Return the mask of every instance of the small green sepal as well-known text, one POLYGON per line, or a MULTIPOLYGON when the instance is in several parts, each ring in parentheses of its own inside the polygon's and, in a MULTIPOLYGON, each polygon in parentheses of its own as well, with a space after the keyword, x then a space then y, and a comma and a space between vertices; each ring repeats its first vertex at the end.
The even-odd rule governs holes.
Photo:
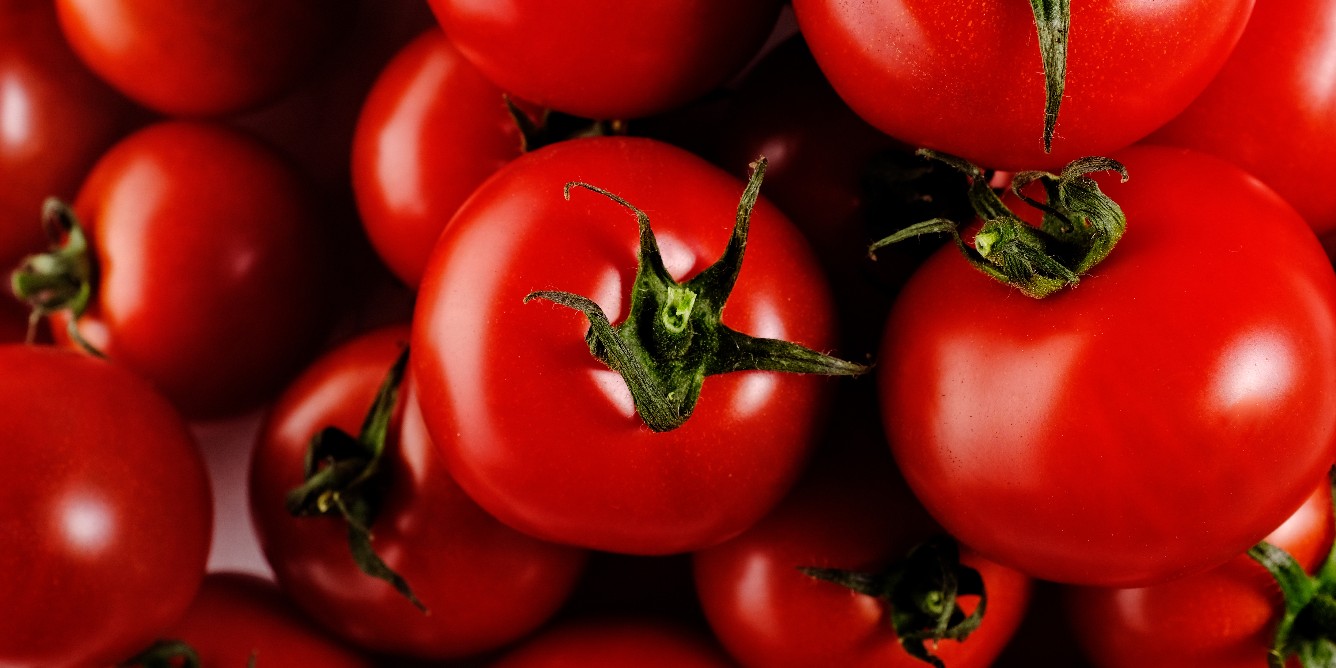
POLYGON ((11 274, 11 291, 18 299, 28 304, 31 310, 28 339, 32 341, 41 318, 63 311, 68 312, 67 331, 69 338, 86 352, 97 357, 106 357, 103 353, 84 339, 77 326, 78 319, 85 313, 92 295, 93 270, 90 250, 84 230, 72 208, 62 200, 52 197, 45 200, 42 207, 41 222, 52 244, 47 252, 27 256, 11 274))

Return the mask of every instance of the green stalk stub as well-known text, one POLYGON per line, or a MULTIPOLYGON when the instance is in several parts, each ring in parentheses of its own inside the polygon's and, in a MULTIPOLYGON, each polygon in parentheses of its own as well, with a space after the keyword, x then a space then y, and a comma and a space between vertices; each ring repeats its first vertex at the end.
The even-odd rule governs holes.
POLYGON ((42 224, 51 242, 49 252, 28 256, 11 274, 11 290, 16 297, 31 307, 28 337, 32 339, 40 319, 62 311, 69 311, 67 326, 68 337, 85 351, 97 357, 105 356, 83 338, 77 327, 77 322, 87 309, 92 293, 93 271, 90 251, 84 230, 72 208, 60 199, 52 197, 45 200, 42 210, 42 224))
POLYGON ((382 466, 390 424, 398 402, 399 390, 407 367, 408 351, 406 347, 387 374, 357 437, 333 427, 327 427, 313 437, 308 446, 304 464, 304 483, 289 491, 285 500, 287 510, 294 516, 339 516, 347 524, 349 547, 355 562, 364 573, 387 582, 424 613, 427 609, 414 594, 405 579, 390 568, 373 550, 371 528, 388 484, 386 470, 382 466))
POLYGON ((986 609, 987 596, 982 578, 978 571, 960 563, 958 545, 950 537, 940 537, 917 546, 902 559, 881 572, 869 573, 827 568, 799 567, 800 571, 814 578, 843 586, 858 593, 879 599, 889 606, 889 618, 901 645, 909 654, 938 668, 945 668, 944 663, 929 651, 928 644, 945 639, 964 641, 980 624, 986 609), (973 611, 967 616, 959 604, 960 596, 978 596, 979 600, 973 611))
POLYGON ((1035 21, 1045 76, 1045 88, 1046 98, 1042 139, 1045 153, 1051 152, 1052 142, 1060 106, 1064 95, 1067 60, 1067 49, 1070 26, 1070 0, 1030 0, 1035 21))
POLYGON ((975 236, 973 246, 966 244, 959 234, 959 222, 938 218, 912 225, 873 244, 869 250, 874 254, 881 247, 926 234, 950 233, 967 260, 979 271, 1034 298, 1042 298, 1079 283, 1081 277, 1106 258, 1126 230, 1126 219, 1120 207, 1102 192, 1090 173, 1105 171, 1117 171, 1125 182, 1129 176, 1125 167, 1113 159, 1098 157, 1081 158, 1068 164, 1059 175, 1040 171, 1020 172, 1014 176, 1011 188, 1020 199, 1044 213, 1040 227, 1030 226, 1011 211, 990 186, 982 169, 960 158, 925 149, 919 154, 955 167, 969 178, 969 200, 983 224, 975 236), (1046 203, 1027 196, 1021 189, 1037 181, 1046 192, 1046 203))
MULTIPOLYGON (((1248 555, 1271 573, 1281 589, 1284 600, 1284 609, 1274 632, 1272 645, 1267 657, 1268 665, 1274 668, 1283 668, 1290 657, 1297 658, 1304 668, 1328 668, 1336 665, 1336 544, 1332 547, 1324 563, 1314 576, 1309 576, 1293 557, 1280 548, 1263 541, 1249 550, 1248 555)), ((1329 474, 1333 481, 1333 496, 1336 500, 1336 468, 1329 474)))
POLYGON ((526 296, 523 301, 544 300, 582 312, 591 323, 586 338, 592 354, 623 377, 629 387, 639 415, 650 429, 660 432, 678 428, 691 416, 705 376, 743 370, 760 370, 829 375, 860 375, 869 367, 835 358, 790 342, 752 337, 723 326, 720 314, 739 274, 747 241, 750 220, 766 167, 763 157, 752 164, 752 172, 737 209, 733 231, 722 257, 690 280, 679 283, 667 272, 647 214, 618 195, 590 184, 574 182, 566 184, 563 195, 569 200, 573 187, 598 193, 633 213, 639 226, 639 263, 631 294, 629 316, 615 327, 595 301, 569 292, 537 291, 526 296))

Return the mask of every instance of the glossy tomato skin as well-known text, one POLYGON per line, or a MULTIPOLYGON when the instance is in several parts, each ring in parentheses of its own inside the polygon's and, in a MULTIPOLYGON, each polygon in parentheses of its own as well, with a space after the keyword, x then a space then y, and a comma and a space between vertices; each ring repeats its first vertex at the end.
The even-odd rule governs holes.
POLYGON ((408 339, 409 328, 400 325, 362 334, 322 357, 288 388, 265 420, 252 460, 249 486, 251 514, 265 554, 279 582, 300 607, 341 638, 378 652, 427 658, 456 658, 494 649, 539 627, 566 599, 583 570, 584 551, 542 542, 509 529, 479 509, 450 479, 422 425, 411 380, 403 398, 403 410, 394 423, 385 466, 390 467, 391 486, 373 526, 373 547, 391 568, 404 577, 431 614, 423 614, 388 584, 359 572, 349 552, 346 524, 336 518, 293 518, 284 508, 285 493, 301 484, 304 458, 309 440, 326 425, 357 434, 385 375, 408 339))
POLYGON ((1181 114, 1152 137, 1151 141, 1197 149, 1228 159, 1261 179, 1291 203, 1321 236, 1336 231, 1336 191, 1307 176, 1336 161, 1336 101, 1329 93, 1336 81, 1330 62, 1336 57, 1336 43, 1330 38, 1331 22, 1336 19, 1336 4, 1328 0, 1308 0, 1283 4, 1259 3, 1236 49, 1209 87, 1181 114))
POLYGON ((551 627, 501 656, 492 666, 496 668, 615 668, 625 666, 638 666, 646 668, 725 668, 734 665, 709 637, 687 627, 664 621, 658 621, 627 616, 615 618, 593 618, 570 621, 551 627))
POLYGON ((0 345, 0 399, 7 407, 2 445, 7 463, 16 472, 0 491, 0 596, 8 613, 0 631, 0 665, 111 665, 134 655, 157 639, 187 608, 204 575, 212 524, 212 499, 202 458, 181 416, 150 385, 119 366, 55 347, 0 345))
POLYGON ((656 0, 630 3, 617 0, 538 0, 483 4, 461 0, 429 0, 440 25, 463 54, 497 85, 532 103, 574 115, 597 119, 639 118, 678 107, 723 83, 755 54, 775 26, 782 4, 777 0, 656 0))
POLYGON ((203 122, 165 122, 146 127, 118 143, 97 163, 75 202, 75 210, 89 234, 97 276, 94 300, 78 325, 83 336, 103 353, 150 379, 190 417, 222 416, 251 407, 276 393, 324 335, 329 310, 323 292, 327 252, 305 181, 270 149, 240 132, 203 122))
POLYGON ((252 660, 278 666, 325 666, 331 668, 370 668, 375 664, 369 659, 330 636, 296 608, 273 582, 254 575, 230 572, 214 572, 206 576, 196 597, 185 614, 165 636, 188 643, 199 655, 201 668, 224 668, 247 665, 252 660))
MULTIPOLYGON (((633 214, 602 195, 578 188, 563 200, 563 183, 580 180, 614 192, 649 213, 669 272, 683 281, 723 255, 743 184, 687 152, 649 139, 599 138, 561 142, 524 155, 494 175, 466 203, 438 241, 421 284, 414 326, 414 368, 422 389, 424 418, 454 477, 479 504, 506 523, 543 538, 609 551, 649 555, 689 551, 730 538, 760 518, 784 493, 803 469, 832 379, 757 371, 707 377, 693 415, 679 429, 653 433, 635 412, 624 381, 590 354, 584 338, 589 323, 577 312, 544 302, 522 302, 534 290, 564 290, 593 298, 615 324, 625 317, 637 256, 637 227, 633 214)), ((834 337, 830 299, 821 273, 800 234, 762 197, 751 218, 751 233, 740 275, 722 316, 725 325, 749 335, 792 340, 817 350, 829 350, 834 337)))
POLYGON ((381 258, 407 286, 417 286, 434 242, 455 211, 486 177, 519 155, 523 144, 519 128, 506 107, 503 92, 463 57, 439 29, 430 29, 404 48, 384 70, 364 104, 354 138, 352 169, 354 190, 365 230, 381 258))
POLYGON ((1254 1, 1148 3, 1137 0, 1105 0, 1078 4, 1072 8, 1065 91, 1050 155, 1043 152, 1044 76, 1032 10, 1024 3, 1004 3, 987 0, 879 0, 873 3, 853 3, 836 0, 795 0, 793 4, 801 30, 831 83, 850 106, 872 125, 906 142, 959 155, 985 167, 1012 170, 1058 167, 1078 157, 1109 154, 1147 135, 1185 108, 1217 73, 1242 33, 1254 1))
POLYGON ((1127 214, 1127 231, 1113 253, 1076 287, 1043 300, 1032 300, 974 271, 952 247, 929 259, 901 294, 888 323, 878 363, 884 422, 895 457, 919 498, 948 531, 983 554, 1042 579, 1093 585, 1140 586, 1217 565, 1251 546, 1287 516, 1331 463, 1336 424, 1336 399, 1329 391, 1336 379, 1336 279, 1319 243, 1295 211, 1261 183, 1219 159, 1181 149, 1140 146, 1115 157, 1127 164, 1132 180, 1103 186, 1127 214))
MULTIPOLYGON (((1206 668, 1260 668, 1267 665, 1267 657, 1284 604, 1279 587, 1270 573, 1243 553, 1214 569, 1153 586, 1136 589, 1078 588, 1069 589, 1066 604, 1080 641, 1094 665, 1104 668, 1165 668, 1191 665, 1206 668)), ((1330 483, 1324 476, 1321 483, 1286 521, 1265 538, 1294 557, 1310 574, 1317 570, 1331 547, 1333 524, 1330 483)))
POLYGON ((190 3, 149 0, 56 0, 56 5, 66 39, 89 67, 122 92, 147 107, 172 116, 217 117, 255 107, 282 94, 304 74, 344 28, 352 3, 347 0, 237 0, 226 2, 190 3))

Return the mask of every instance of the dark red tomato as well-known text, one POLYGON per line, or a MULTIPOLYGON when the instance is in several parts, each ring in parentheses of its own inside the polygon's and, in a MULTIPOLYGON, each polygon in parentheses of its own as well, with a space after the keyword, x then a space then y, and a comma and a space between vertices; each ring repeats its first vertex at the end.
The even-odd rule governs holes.
POLYGON ((434 242, 459 206, 485 178, 521 153, 522 143, 519 127, 508 111, 503 92, 464 59, 439 29, 430 29, 401 51, 382 73, 363 108, 353 145, 353 184, 366 233, 382 259, 406 285, 417 287, 434 242))
POLYGON ((252 575, 219 571, 206 576, 197 596, 183 617, 164 637, 188 643, 199 656, 201 668, 235 668, 245 666, 254 658, 257 666, 318 666, 332 668, 371 668, 373 662, 333 638, 302 614, 273 582, 252 575))
MULTIPOLYGON (((626 381, 591 355, 584 338, 589 322, 580 313, 543 302, 523 303, 534 290, 562 290, 588 296, 616 323, 625 317, 637 264, 638 233, 635 215, 605 196, 579 188, 563 199, 563 183, 579 180, 609 190, 649 213, 668 270, 678 281, 693 276, 720 257, 730 235, 743 184, 691 154, 648 138, 597 138, 560 142, 520 157, 488 180, 463 206, 437 243, 420 288, 414 327, 414 368, 422 389, 424 417, 456 480, 479 504, 507 524, 540 537, 613 552, 661 554, 689 551, 722 541, 754 523, 780 499, 801 471, 833 380, 767 372, 738 372, 706 377, 694 414, 679 429, 653 433, 636 413, 626 381)), ((834 337, 830 299, 823 276, 802 237, 773 205, 761 200, 753 213, 746 259, 723 316, 724 325, 747 334, 794 341, 817 350, 829 350, 834 337)))
POLYGON ((1294 206, 1321 235, 1336 231, 1336 190, 1309 176, 1336 162, 1336 98, 1329 93, 1336 85, 1336 72, 1331 66, 1336 50, 1330 31, 1336 16, 1336 3, 1329 0, 1305 0, 1297 2, 1259 3, 1235 51, 1213 82, 1180 116, 1152 137, 1152 141, 1202 150, 1231 160, 1267 183, 1294 206))
POLYGON ((325 249, 306 185, 289 166, 265 146, 243 134, 219 126, 192 122, 169 122, 146 127, 117 144, 97 163, 75 202, 75 210, 89 234, 97 273, 94 301, 78 325, 83 336, 105 354, 150 379, 190 417, 218 416, 253 406, 274 394, 297 370, 324 333, 326 308, 322 296, 325 249))
POLYGON ((908 143, 963 156, 982 166, 1010 170, 1060 166, 1078 157, 1109 154, 1145 136, 1183 110, 1219 70, 1239 38, 1253 6, 1253 0, 1238 0, 1149 3, 1139 0, 1105 0, 1072 4, 1065 95, 1058 118, 1051 155, 1043 151, 1045 93, 1043 72, 1033 13, 1026 3, 985 0, 879 0, 862 4, 835 0, 793 0, 799 25, 824 73, 851 108, 877 128, 908 143))
POLYGON ((542 542, 509 529, 481 511, 450 479, 423 428, 411 383, 403 398, 403 414, 393 431, 384 465, 391 467, 390 488, 372 528, 372 546, 392 570, 402 575, 430 613, 425 615, 387 583, 360 572, 350 555, 346 523, 335 517, 294 518, 284 509, 285 494, 302 483, 308 441, 327 425, 356 435, 388 370, 408 340, 408 327, 394 327, 359 336, 322 357, 288 388, 268 416, 254 451, 250 475, 250 510, 263 550, 282 587, 305 611, 340 637, 377 652, 433 658, 460 657, 496 648, 534 630, 561 606, 580 578, 585 552, 542 542))
POLYGON ((89 67, 125 94, 148 107, 175 116, 221 116, 257 106, 282 94, 302 76, 342 31, 352 4, 347 0, 231 0, 227 2, 184 2, 144 0, 55 0, 66 39, 89 67))
POLYGON ((1333 461, 1336 424, 1336 279, 1318 241, 1297 213, 1264 185, 1223 160, 1182 149, 1138 147, 1117 156, 1132 174, 1126 185, 1104 180, 1104 189, 1126 212, 1128 229, 1114 252, 1075 288, 1042 300, 1030 299, 974 270, 952 247, 929 259, 903 291, 888 322, 878 368, 885 425, 896 459, 917 496, 949 532, 981 553, 1042 579, 1091 585, 1141 586, 1217 565, 1247 549, 1290 514, 1333 461))
POLYGON ((462 53, 501 88, 535 104, 582 117, 601 119, 623 119, 647 116, 677 107, 723 83, 754 56, 775 26, 782 3, 778 0, 651 0, 635 2, 616 0, 537 0, 482 3, 459 0, 429 0, 438 21, 462 53))
POLYGON ((629 666, 648 668, 727 668, 733 665, 711 639, 689 628, 665 622, 643 620, 630 617, 620 617, 615 619, 591 619, 569 622, 550 628, 500 657, 492 666, 496 668, 619 668, 629 666))
POLYGON ((0 491, 0 595, 6 614, 0 629, 0 664, 8 666, 110 665, 128 658, 149 645, 185 612, 203 578, 212 527, 212 500, 205 466, 187 426, 174 408, 147 383, 119 366, 58 348, 12 345, 0 346, 0 400, 6 407, 2 448, 6 464, 13 472, 0 491))
MULTIPOLYGON (((1157 585, 1136 589, 1074 588, 1068 594, 1069 611, 1086 652, 1097 667, 1166 668, 1184 666, 1219 668, 1263 668, 1284 603, 1274 577, 1244 553, 1215 569, 1157 585)), ((1265 539, 1292 555, 1311 574, 1324 560, 1332 541, 1333 523, 1329 481, 1325 479, 1296 512, 1265 539)))
MULTIPOLYGON (((880 573, 938 531, 896 475, 888 453, 883 448, 876 456, 847 454, 837 459, 824 459, 776 510, 740 536, 694 555, 697 589, 712 629, 731 655, 745 666, 915 667, 928 665, 908 653, 901 645, 890 622, 890 605, 837 584, 818 580, 798 570, 803 567, 836 568, 865 573, 880 573)), ((988 667, 1020 623, 1029 599, 1029 578, 965 550, 961 563, 980 572, 989 598, 982 623, 964 642, 945 640, 928 650, 953 668, 988 667)), ((975 610, 978 597, 963 597, 960 605, 967 615, 975 610)))

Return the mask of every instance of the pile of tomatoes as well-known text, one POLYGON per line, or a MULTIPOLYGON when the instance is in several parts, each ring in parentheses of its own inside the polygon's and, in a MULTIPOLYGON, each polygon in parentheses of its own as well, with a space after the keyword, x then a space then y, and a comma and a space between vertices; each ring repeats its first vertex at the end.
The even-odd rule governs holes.
POLYGON ((1318 666, 1336 641, 1331 466, 1336 463, 1336 276, 1322 240, 1336 238, 1336 193, 1320 172, 1336 157, 1335 1, 1142 2, 843 0, 426 0, 0 0, 0 256, 17 298, 0 300, 0 448, 10 472, 0 490, 0 666, 1033 666, 1318 666), (256 557, 240 565, 218 557, 239 543, 256 557))

